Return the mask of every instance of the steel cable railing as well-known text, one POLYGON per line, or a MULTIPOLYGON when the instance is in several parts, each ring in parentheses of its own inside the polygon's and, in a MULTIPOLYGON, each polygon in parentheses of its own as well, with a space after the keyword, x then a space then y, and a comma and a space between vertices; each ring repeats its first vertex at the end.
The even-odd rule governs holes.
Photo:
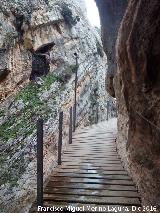
POLYGON ((159 127, 149 120, 147 118, 137 111, 135 111, 138 116, 139 114, 139 118, 140 117, 148 123, 155 128, 160 132, 160 127, 159 127))

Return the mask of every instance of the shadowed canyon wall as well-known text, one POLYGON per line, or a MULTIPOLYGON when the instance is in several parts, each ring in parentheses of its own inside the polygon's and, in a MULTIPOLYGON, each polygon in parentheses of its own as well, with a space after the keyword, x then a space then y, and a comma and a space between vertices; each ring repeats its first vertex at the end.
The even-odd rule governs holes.
POLYGON ((122 1, 115 0, 109 1, 111 0, 102 0, 100 1, 96 1, 98 7, 100 12, 101 23, 102 33, 102 41, 105 53, 107 54, 108 64, 108 69, 106 77, 106 88, 110 95, 114 97, 115 96, 115 92, 113 86, 113 78, 116 71, 116 67, 115 50, 115 45, 117 37, 119 26, 125 11, 127 4, 127 0, 120 0, 122 1))
MULTIPOLYGON (((118 127, 119 133, 117 143, 120 154, 125 166, 130 173, 138 187, 139 191, 141 195, 143 204, 148 205, 155 205, 160 208, 160 125, 160 43, 160 0, 130 0, 119 29, 119 32, 117 38, 116 51, 117 69, 114 78, 114 84, 115 92, 118 104, 118 127)), ((99 9, 103 33, 104 50, 108 53, 106 50, 108 35, 105 29, 110 28, 108 24, 117 29, 117 26, 112 24, 112 18, 110 24, 106 20, 110 17, 118 18, 116 11, 123 9, 119 7, 119 2, 125 2, 117 0, 118 1, 96 0, 99 9), (113 10, 111 14, 107 14, 108 8, 109 7, 108 2, 118 8, 113 10)), ((114 55, 114 49, 112 53, 114 55)))
POLYGON ((105 89, 105 76, 107 64, 107 59, 102 47, 100 36, 98 31, 90 26, 86 17, 85 0, 0 0, 0 153, 0 212, 3 213, 9 212, 26 213, 36 197, 36 150, 37 144, 36 137, 36 122, 37 118, 42 116, 44 120, 44 180, 46 181, 57 163, 58 116, 61 109, 64 113, 63 132, 63 151, 68 143, 69 109, 74 104, 75 70, 78 68, 77 103, 77 128, 81 128, 88 125, 95 123, 97 119, 104 120, 107 118, 107 99, 110 103, 110 99, 105 89), (78 67, 76 65, 75 52, 78 54, 78 67))

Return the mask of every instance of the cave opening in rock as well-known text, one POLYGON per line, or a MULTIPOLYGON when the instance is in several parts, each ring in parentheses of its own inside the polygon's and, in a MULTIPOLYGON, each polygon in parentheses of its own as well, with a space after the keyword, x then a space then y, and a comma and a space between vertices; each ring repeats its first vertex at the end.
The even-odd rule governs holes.
POLYGON ((50 52, 53 47, 56 44, 53 42, 51 43, 50 43, 43 45, 36 50, 37 51, 32 51, 32 71, 30 76, 30 80, 35 80, 37 76, 38 77, 48 74, 50 70, 50 52))

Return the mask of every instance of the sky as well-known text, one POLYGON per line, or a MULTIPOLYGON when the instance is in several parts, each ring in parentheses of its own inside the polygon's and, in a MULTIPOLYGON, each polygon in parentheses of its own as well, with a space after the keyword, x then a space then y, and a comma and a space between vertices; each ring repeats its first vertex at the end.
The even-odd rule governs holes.
POLYGON ((98 9, 94 0, 85 0, 86 3, 87 13, 88 18, 92 26, 95 26, 100 27, 100 21, 98 9))

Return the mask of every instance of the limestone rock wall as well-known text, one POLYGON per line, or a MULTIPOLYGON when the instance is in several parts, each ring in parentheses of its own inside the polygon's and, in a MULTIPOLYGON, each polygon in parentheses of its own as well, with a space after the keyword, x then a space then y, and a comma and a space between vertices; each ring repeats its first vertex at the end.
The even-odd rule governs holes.
MULTIPOLYGON (((138 0, 129 0, 127 9, 125 13, 119 30, 116 48, 117 60, 117 72, 114 78, 114 82, 117 101, 118 113, 118 127, 119 133, 117 143, 118 149, 125 166, 130 173, 138 188, 142 198, 142 203, 146 205, 156 205, 159 209, 160 199, 160 184, 159 180, 160 170, 160 150, 159 137, 160 133, 159 129, 160 125, 159 111, 160 107, 160 86, 159 82, 160 74, 159 70, 160 68, 159 60, 160 54, 160 17, 159 13, 160 7, 160 3, 158 0, 152 1, 138 0)), ((107 23, 104 22, 101 24, 107 27, 107 23)), ((100 15, 104 16, 105 14, 100 11, 100 15)), ((100 0, 98 4, 102 4, 100 0)), ((106 12, 109 9, 105 8, 106 12)))
POLYGON ((0 25, 1 29, 0 38, 0 53, 1 57, 0 62, 0 99, 3 100, 9 95, 13 93, 22 83, 27 83, 27 81, 31 72, 31 50, 35 51, 40 47, 51 42, 55 42, 55 49, 51 53, 53 59, 52 62, 53 71, 57 64, 58 54, 60 59, 64 58, 65 50, 61 47, 64 45, 70 47, 69 43, 73 44, 74 42, 75 47, 71 53, 65 57, 65 62, 67 61, 67 57, 71 60, 75 60, 70 57, 74 51, 79 51, 76 49, 76 45, 79 45, 79 38, 81 37, 84 29, 86 29, 85 22, 86 21, 85 16, 86 11, 84 1, 59 1, 61 0, 53 1, 29 1, 25 0, 23 1, 1 1, 0 4, 1 9, 0 18, 0 25), (70 29, 65 22, 64 18, 61 13, 62 11, 62 6, 65 2, 73 13, 73 17, 80 16, 84 20, 82 24, 81 20, 78 25, 74 28, 70 29), (81 35, 79 35, 79 30, 81 26, 81 35))
POLYGON ((41 116, 44 118, 44 167, 45 183, 56 165, 57 149, 58 123, 58 113, 62 110, 64 111, 63 142, 63 149, 65 149, 68 139, 69 109, 74 103, 74 91, 75 61, 74 53, 78 53, 78 77, 77 100, 77 128, 95 123, 98 114, 98 120, 105 120, 107 117, 107 105, 108 95, 105 89, 105 74, 107 71, 107 59, 101 47, 101 41, 98 32, 90 26, 85 16, 86 12, 84 1, 41 0, 28 1, 30 0, 16 1, 0 1, 0 21, 1 25, 0 38, 0 95, 1 99, 0 110, 0 149, 1 153, 0 162, 1 166, 0 170, 1 184, 0 192, 1 196, 0 205, 1 212, 6 213, 18 212, 16 213, 28 212, 28 209, 36 197, 36 119, 41 116), (32 69, 32 54, 41 48, 48 47, 52 44, 50 55, 50 73, 46 76, 42 76, 31 82, 29 80, 32 69), (72 17, 68 18, 61 15, 65 3, 72 13, 72 17), (77 21, 75 24, 75 17, 77 21))
POLYGON ((159 208, 160 200, 160 193, 159 171, 160 157, 159 135, 160 133, 159 128, 160 124, 159 113, 160 104, 159 93, 159 68, 160 68, 158 60, 160 53, 160 44, 159 40, 160 32, 160 17, 159 13, 160 5, 159 1, 130 1, 128 8, 120 29, 117 44, 118 74, 117 75, 118 81, 122 83, 120 87, 116 88, 121 90, 120 102, 121 104, 121 99, 125 103, 124 107, 119 106, 120 117, 127 111, 128 117, 128 128, 122 127, 123 123, 121 119, 119 119, 119 126, 128 133, 126 144, 126 148, 122 151, 127 153, 125 162, 129 165, 132 174, 137 184, 142 195, 143 202, 147 205, 157 205, 159 208))

